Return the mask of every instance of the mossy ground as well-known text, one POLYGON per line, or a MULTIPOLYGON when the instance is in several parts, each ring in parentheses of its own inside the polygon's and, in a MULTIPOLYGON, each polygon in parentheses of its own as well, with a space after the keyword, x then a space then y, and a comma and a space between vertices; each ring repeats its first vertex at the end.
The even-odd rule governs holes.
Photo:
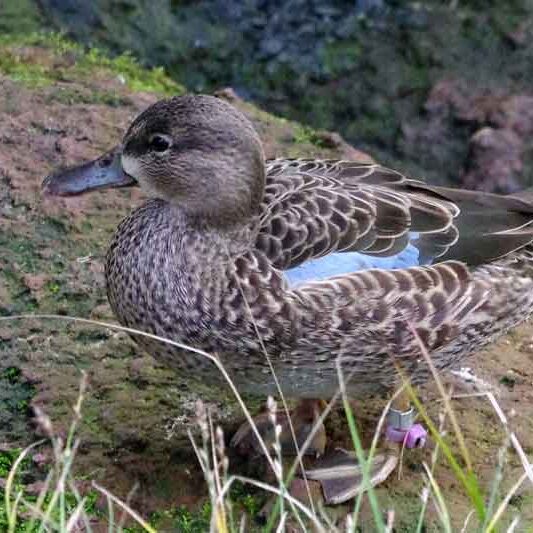
MULTIPOLYGON (((50 313, 113 321, 104 291, 103 256, 117 221, 144 199, 138 191, 113 191, 70 199, 43 199, 40 193, 41 178, 54 168, 92 157, 116 143, 132 117, 163 94, 182 91, 159 71, 144 73, 132 59, 109 60, 99 52, 87 53, 56 36, 33 35, 27 38, 3 39, 0 45, 0 174, 0 315, 50 313)), ((86 399, 76 471, 81 481, 95 479, 124 499, 136 480, 140 485, 132 504, 163 530, 171 524, 183 531, 203 531, 207 510, 205 503, 206 489, 185 433, 193 425, 196 398, 203 398, 229 435, 243 419, 227 391, 214 390, 157 365, 150 357, 139 352, 124 335, 109 330, 57 320, 50 321, 34 319, 0 323, 0 395, 2 418, 0 441, 6 441, 11 448, 19 448, 36 438, 29 407, 37 404, 47 412, 60 434, 68 426, 82 369, 88 371, 90 386, 86 399)), ((533 409, 531 327, 525 327, 474 359, 477 374, 495 383, 501 380, 501 403, 507 411, 516 406, 517 413, 511 424, 531 455, 533 409)), ((347 146, 332 147, 319 132, 262 112, 250 104, 234 101, 253 121, 264 141, 268 155, 314 155, 337 158, 347 146)), ((494 471, 494 458, 504 439, 504 431, 487 402, 476 397, 454 403, 481 485, 489 488, 494 471)), ((377 491, 384 508, 395 507, 398 524, 404 524, 406 532, 415 522, 420 508, 421 460, 429 461, 430 449, 407 455, 402 480, 393 477, 377 491)), ((443 459, 435 472, 453 514, 454 525, 460 527, 471 507, 443 459)), ((360 427, 367 436, 371 435, 384 400, 355 399, 354 406, 360 427)), ((337 412, 327 423, 332 443, 351 447, 342 413, 337 412)), ((523 521, 533 520, 528 492, 516 497, 511 508, 523 514, 523 521)), ((503 485, 507 488, 522 470, 517 457, 510 451, 503 485)), ((432 417, 441 410, 431 385, 420 391, 432 417)), ((260 499, 245 492, 236 498, 242 508, 256 514, 260 499)), ((263 400, 249 399, 253 411, 263 400)), ((430 508, 428 526, 435 522, 435 514, 430 508)), ((371 517, 365 506, 364 516, 371 517)))

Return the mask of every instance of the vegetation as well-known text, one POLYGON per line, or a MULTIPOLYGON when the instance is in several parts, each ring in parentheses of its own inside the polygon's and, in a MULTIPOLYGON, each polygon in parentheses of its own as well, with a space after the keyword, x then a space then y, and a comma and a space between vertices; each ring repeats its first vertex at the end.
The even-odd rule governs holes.
MULTIPOLYGON (((0 476, 5 479, 3 491, 4 503, 0 505, 0 525, 8 533, 42 531, 70 532, 82 527, 90 533, 96 519, 107 522, 109 531, 156 532, 157 524, 184 533, 200 533, 208 530, 223 533, 245 529, 249 531, 255 528, 252 516, 258 512, 257 500, 242 488, 247 484, 274 495, 274 505, 268 517, 264 531, 283 530, 287 524, 293 523, 303 530, 337 531, 322 510, 302 504, 291 495, 290 486, 298 459, 289 470, 284 470, 280 458, 280 443, 276 439, 272 452, 268 451, 265 443, 261 441, 266 461, 272 468, 279 484, 271 485, 239 475, 231 475, 221 428, 214 429, 210 413, 200 401, 197 406, 197 421, 201 438, 199 444, 190 432, 190 438, 204 475, 210 498, 195 514, 184 508, 154 514, 148 523, 127 504, 93 482, 92 489, 81 495, 72 469, 80 443, 76 433, 82 417, 82 406, 88 381, 83 376, 78 400, 73 407, 73 420, 65 437, 57 435, 51 420, 42 412, 37 411, 37 424, 50 443, 55 458, 38 494, 26 495, 22 478, 30 466, 30 452, 43 441, 22 450, 8 450, 0 454, 0 476), (106 514, 94 506, 99 495, 106 497, 106 514), (125 515, 137 525, 124 529, 125 515)), ((483 491, 474 470, 451 401, 428 354, 424 352, 424 356, 432 371, 436 386, 442 396, 443 406, 439 424, 433 422, 408 382, 403 383, 437 444, 430 463, 423 465, 425 484, 421 496, 416 527, 409 530, 420 532, 425 530, 426 514, 430 505, 434 506, 439 530, 452 532, 451 512, 441 492, 435 470, 442 454, 449 464, 472 507, 463 527, 491 533, 505 520, 512 531, 520 521, 520 514, 512 510, 525 495, 516 493, 527 480, 533 484, 533 469, 516 435, 508 429, 505 415, 491 393, 486 393, 506 430, 495 467, 493 482, 488 492, 483 491), (516 452, 523 464, 523 473, 508 490, 502 490, 502 476, 510 449, 516 452), (460 451, 455 452, 445 429, 448 425, 460 451)), ((382 417, 368 455, 363 450, 353 412, 344 391, 344 378, 339 364, 339 392, 332 402, 341 397, 356 453, 363 468, 363 483, 366 490, 357 496, 354 508, 343 523, 346 530, 355 531, 360 520, 361 504, 366 493, 372 510, 373 528, 381 532, 391 531, 395 525, 393 508, 385 520, 375 491, 370 484, 368 472, 383 421, 382 417)), ((276 425, 277 405, 270 398, 269 405, 272 423, 276 425)), ((253 423, 245 404, 232 386, 247 419, 253 423)), ((218 367, 230 385, 231 380, 219 362, 218 367)), ((301 458, 310 440, 298 451, 301 458)), ((321 418, 329 412, 331 402, 321 418)))
MULTIPOLYGON (((73 80, 89 80, 95 76, 108 77, 117 76, 121 82, 134 91, 152 92, 164 95, 176 95, 184 93, 184 88, 168 77, 162 67, 144 69, 131 54, 126 52, 112 59, 101 50, 93 47, 88 50, 56 33, 35 32, 28 34, 8 34, 0 37, 0 71, 14 79, 22 82, 31 87, 43 86, 66 79, 73 80), (45 57, 42 62, 27 60, 28 55, 26 47, 41 47, 64 59, 61 63, 47 62, 45 57)), ((102 92, 81 97, 75 93, 62 92, 58 98, 70 102, 74 100, 85 103, 92 103, 99 101, 113 105, 121 104, 120 97, 108 92, 102 92)))

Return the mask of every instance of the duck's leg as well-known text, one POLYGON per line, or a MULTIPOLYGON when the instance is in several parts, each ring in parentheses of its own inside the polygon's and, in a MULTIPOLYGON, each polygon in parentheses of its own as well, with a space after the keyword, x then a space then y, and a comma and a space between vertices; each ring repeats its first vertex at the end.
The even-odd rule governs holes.
MULTIPOLYGON (((368 471, 368 484, 375 486, 386 480, 398 464, 400 453, 403 446, 411 448, 424 446, 427 434, 424 428, 419 424, 414 424, 415 412, 411 406, 408 395, 403 391, 394 401, 387 418, 386 437, 378 452, 370 460, 368 471)), ((322 460, 318 461, 312 469, 306 470, 307 478, 319 481, 321 485, 326 503, 331 504, 340 504, 354 497, 365 489, 362 469, 354 452, 338 449, 328 454, 322 460)))
MULTIPOLYGON (((340 504, 354 497, 365 489, 362 469, 354 452, 337 448, 324 453, 326 442, 325 427, 321 424, 306 451, 306 455, 318 457, 311 468, 305 470, 307 478, 320 482, 325 502, 329 504, 340 504)), ((371 458, 368 472, 370 485, 375 486, 386 480, 396 467, 399 461, 400 451, 403 446, 408 448, 421 447, 425 444, 426 433, 422 426, 414 423, 415 412, 410 405, 407 393, 401 393, 394 401, 387 418, 386 438, 376 454, 371 458)), ((298 445, 300 449, 318 420, 323 407, 323 402, 319 400, 302 400, 291 412, 291 420, 298 445)), ((242 453, 261 453, 261 449, 249 424, 245 422, 238 430, 230 443, 242 453)), ((270 451, 275 437, 272 414, 266 410, 254 418, 254 423, 270 451)), ((294 439, 285 413, 278 411, 276 415, 276 424, 281 425, 282 431, 279 437, 283 453, 287 455, 295 455, 294 439)))
POLYGON ((388 413, 386 435, 389 442, 396 443, 401 447, 409 448, 417 448, 424 447, 427 436, 427 432, 421 424, 415 423, 416 412, 413 406, 411 405, 409 396, 406 391, 402 391, 394 400, 388 413))
MULTIPOLYGON (((316 457, 324 453, 326 442, 325 428, 319 418, 323 408, 323 401, 314 399, 302 399, 290 412, 290 420, 285 412, 278 408, 275 413, 268 410, 262 412, 253 419, 254 424, 270 452, 276 439, 274 425, 281 425, 281 432, 278 437, 283 455, 296 455, 295 439, 299 451, 314 427, 318 424, 310 443, 305 450, 305 455, 316 457)), ((256 453, 260 454, 262 450, 256 436, 249 423, 245 422, 239 428, 231 440, 231 446, 235 448, 241 453, 245 454, 256 453)))

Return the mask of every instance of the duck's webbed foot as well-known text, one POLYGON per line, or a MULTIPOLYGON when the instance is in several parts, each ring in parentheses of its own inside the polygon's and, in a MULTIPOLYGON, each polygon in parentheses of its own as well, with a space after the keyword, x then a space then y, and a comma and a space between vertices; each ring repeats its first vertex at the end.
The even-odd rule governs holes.
MULTIPOLYGON (((366 484, 364 479, 362 466, 357 459, 355 452, 337 448, 326 451, 326 435, 324 425, 318 420, 324 404, 319 400, 303 400, 291 411, 290 415, 298 449, 301 449, 314 427, 318 424, 317 429, 306 450, 305 472, 307 479, 317 481, 320 485, 325 503, 330 505, 339 504, 357 496, 360 492, 385 481, 395 469, 398 464, 402 448, 424 447, 428 432, 419 424, 415 424, 415 410, 404 403, 395 402, 395 408, 391 409, 388 414, 384 442, 374 456, 369 459, 366 484)), ((261 456, 262 449, 250 425, 246 421, 238 430, 232 438, 231 445, 244 455, 261 456)), ((296 447, 287 414, 277 411, 275 419, 275 424, 282 426, 278 441, 284 455, 296 455, 296 447)), ((270 453, 276 440, 273 415, 268 410, 255 417, 253 421, 270 453)))
MULTIPOLYGON (((283 455, 295 455, 297 450, 301 449, 314 427, 318 424, 313 437, 305 450, 305 455, 316 457, 323 454, 326 446, 326 435, 324 425, 318 420, 324 404, 321 400, 306 399, 300 401, 295 408, 290 411, 290 420, 286 413, 278 409, 273 419, 272 413, 267 410, 254 417, 253 421, 268 450, 272 451, 272 445, 276 442, 275 425, 281 426, 281 432, 278 437, 283 455)), ((249 423, 245 422, 239 428, 231 440, 231 446, 237 449, 241 454, 262 454, 262 449, 252 428, 249 423)))
POLYGON ((368 482, 365 486, 362 466, 358 461, 355 453, 339 448, 327 453, 323 458, 318 460, 312 468, 305 471, 308 479, 320 482, 325 503, 329 505, 341 504, 355 497, 364 490, 368 489, 368 485, 375 486, 385 481, 397 466, 399 458, 398 451, 391 448, 390 450, 381 450, 369 460, 368 471, 368 482))
POLYGON ((421 424, 415 424, 415 412, 412 407, 404 411, 399 409, 391 409, 388 414, 387 421, 386 440, 373 457, 369 459, 367 476, 368 481, 365 483, 362 466, 357 459, 355 452, 350 452, 339 448, 326 453, 324 457, 315 462, 312 468, 306 470, 306 478, 320 482, 325 503, 330 505, 339 504, 357 496, 360 492, 384 482, 395 469, 399 461, 401 448, 416 448, 425 446, 427 433, 421 424))

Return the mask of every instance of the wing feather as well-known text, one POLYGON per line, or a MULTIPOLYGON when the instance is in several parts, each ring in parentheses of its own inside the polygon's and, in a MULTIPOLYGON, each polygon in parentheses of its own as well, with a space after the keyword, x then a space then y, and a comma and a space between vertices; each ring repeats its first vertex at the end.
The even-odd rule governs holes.
POLYGON ((359 252, 370 256, 391 257, 413 244, 418 250, 421 264, 430 264, 437 261, 458 260, 474 266, 493 261, 527 245, 533 241, 533 204, 528 197, 495 195, 473 191, 467 191, 432 186, 407 178, 398 172, 373 164, 334 160, 278 159, 268 162, 266 189, 262 206, 261 225, 256 244, 257 248, 265 253, 275 267, 282 270, 294 268, 309 260, 335 252, 359 252))

